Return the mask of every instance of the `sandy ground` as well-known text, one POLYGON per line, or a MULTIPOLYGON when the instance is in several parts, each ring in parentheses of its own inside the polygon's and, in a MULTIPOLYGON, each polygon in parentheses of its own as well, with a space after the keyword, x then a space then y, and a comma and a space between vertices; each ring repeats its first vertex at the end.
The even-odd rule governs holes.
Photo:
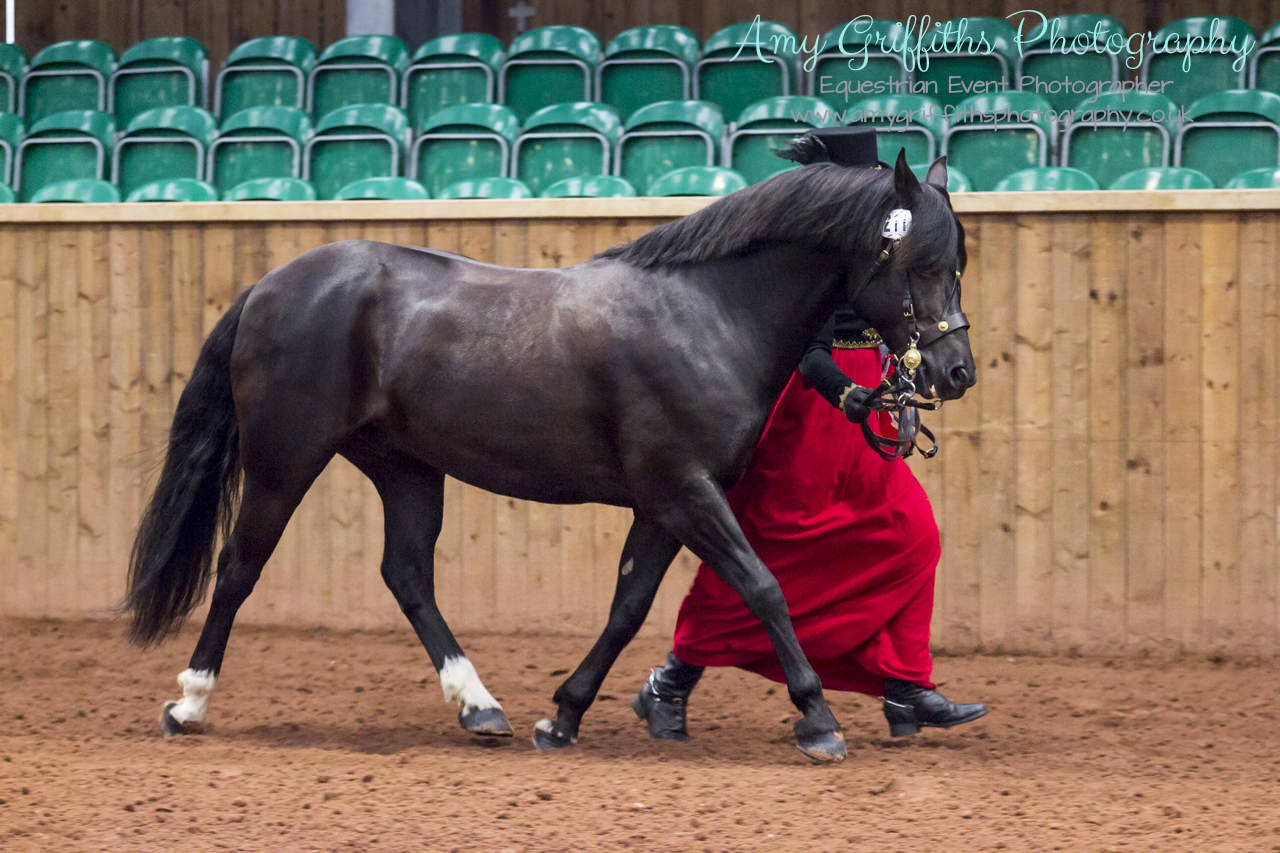
POLYGON ((236 630, 204 734, 163 740, 154 726, 162 701, 179 697, 174 680, 195 642, 192 632, 146 654, 125 645, 119 624, 0 621, 0 850, 366 850, 565 851, 589 850, 916 851, 927 845, 953 850, 1280 850, 1280 718, 1276 661, 1203 660, 1150 661, 989 657, 939 658, 935 675, 952 699, 988 701, 992 714, 966 727, 891 740, 877 702, 854 694, 828 694, 848 738, 849 760, 838 766, 813 766, 790 745, 794 713, 781 687, 739 671, 711 671, 693 698, 690 743, 652 743, 626 701, 666 648, 656 637, 635 642, 616 665, 573 750, 539 754, 529 742, 534 722, 552 710, 550 694, 591 643, 584 637, 488 635, 461 638, 490 690, 502 701, 518 733, 514 739, 482 741, 460 730, 423 652, 407 629, 370 634, 242 628, 236 630))

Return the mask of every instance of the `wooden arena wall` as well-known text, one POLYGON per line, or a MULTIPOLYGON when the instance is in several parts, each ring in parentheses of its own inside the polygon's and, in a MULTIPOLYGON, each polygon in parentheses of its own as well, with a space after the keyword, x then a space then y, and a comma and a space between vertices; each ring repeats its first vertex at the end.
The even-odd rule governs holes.
MULTIPOLYGON (((1277 547, 1278 261, 1280 206, 1272 192, 967 194, 955 197, 969 235, 970 264, 963 289, 980 379, 971 394, 929 417, 944 446, 938 459, 914 464, 934 502, 944 539, 934 628, 938 648, 1044 652, 1217 651, 1267 654, 1280 650, 1277 547)), ((104 615, 121 598, 131 537, 154 479, 173 410, 204 336, 239 291, 273 267, 316 245, 352 236, 431 246, 506 265, 567 266, 705 203, 698 199, 4 207, 0 212, 0 527, 0 614, 26 616, 104 615)), ((501 498, 452 482, 436 564, 441 608, 459 631, 549 629, 593 633, 603 626, 629 513, 612 507, 535 505, 501 498)), ((339 459, 312 489, 241 615, 246 622, 364 627, 405 625, 380 579, 381 519, 373 489, 339 459)), ((664 584, 647 630, 668 632, 695 565, 684 553, 664 584)))

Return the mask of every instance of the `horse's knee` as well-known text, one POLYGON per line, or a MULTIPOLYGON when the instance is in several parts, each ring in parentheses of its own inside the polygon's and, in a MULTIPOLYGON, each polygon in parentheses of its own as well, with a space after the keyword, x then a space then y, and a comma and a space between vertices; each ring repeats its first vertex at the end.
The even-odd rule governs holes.
POLYGON ((781 588, 773 578, 769 576, 749 583, 743 591, 744 601, 755 616, 767 624, 788 616, 788 606, 781 588))

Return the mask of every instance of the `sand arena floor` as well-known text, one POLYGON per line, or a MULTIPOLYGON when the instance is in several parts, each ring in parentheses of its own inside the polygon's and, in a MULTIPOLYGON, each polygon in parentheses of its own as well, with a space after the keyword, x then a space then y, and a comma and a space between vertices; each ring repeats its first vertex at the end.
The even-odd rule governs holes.
POLYGON ((940 657, 935 676, 953 699, 988 701, 991 715, 969 726, 892 741, 876 702, 853 694, 828 694, 848 739, 849 759, 839 766, 815 767, 790 746, 794 712, 782 687, 738 671, 712 671, 692 699, 690 743, 653 743, 626 701, 665 650, 660 638, 641 638, 622 655, 572 751, 539 754, 530 743, 533 722, 552 711, 551 693, 591 644, 585 637, 484 635, 461 638, 487 685, 504 705, 518 736, 482 741, 459 729, 424 653, 407 628, 364 633, 244 628, 235 631, 204 735, 164 740, 154 726, 162 701, 179 697, 175 681, 195 641, 191 631, 146 654, 124 644, 120 625, 0 620, 0 851, 361 850, 568 851, 588 850, 913 851, 932 846, 953 850, 1280 851, 1280 682, 1274 661, 1184 659, 1173 661, 967 657, 940 657))

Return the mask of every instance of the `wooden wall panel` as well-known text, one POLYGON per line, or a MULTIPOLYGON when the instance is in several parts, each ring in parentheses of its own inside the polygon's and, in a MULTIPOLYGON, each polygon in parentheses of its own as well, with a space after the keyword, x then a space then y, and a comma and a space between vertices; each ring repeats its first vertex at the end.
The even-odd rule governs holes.
MULTIPOLYGON (((1280 312, 1276 277, 1280 211, 1122 209, 1004 211, 978 196, 963 200, 972 256, 963 286, 980 382, 971 394, 930 417, 944 445, 938 459, 911 463, 930 495, 944 536, 933 636, 939 648, 999 651, 1214 651, 1273 653, 1280 648, 1280 551, 1277 547, 1277 395, 1280 391, 1280 312)), ((291 216, 265 223, 227 215, 140 221, 54 221, 50 209, 0 221, 0 248, 11 260, 0 272, 0 614, 31 616, 98 615, 120 600, 133 530, 156 475, 170 419, 203 337, 242 289, 273 267, 324 241, 358 237, 430 245, 501 263, 544 267, 570 265, 664 221, 653 201, 610 202, 615 213, 348 221, 291 216)), ((448 481, 446 525, 437 547, 437 600, 456 630, 552 630, 594 634, 603 626, 631 514, 609 506, 533 506, 448 481)), ((241 616, 246 622, 398 627, 404 620, 380 579, 382 512, 371 484, 340 459, 323 474, 300 507, 241 616)), ((698 562, 684 551, 660 591, 647 631, 668 632, 698 562)))

